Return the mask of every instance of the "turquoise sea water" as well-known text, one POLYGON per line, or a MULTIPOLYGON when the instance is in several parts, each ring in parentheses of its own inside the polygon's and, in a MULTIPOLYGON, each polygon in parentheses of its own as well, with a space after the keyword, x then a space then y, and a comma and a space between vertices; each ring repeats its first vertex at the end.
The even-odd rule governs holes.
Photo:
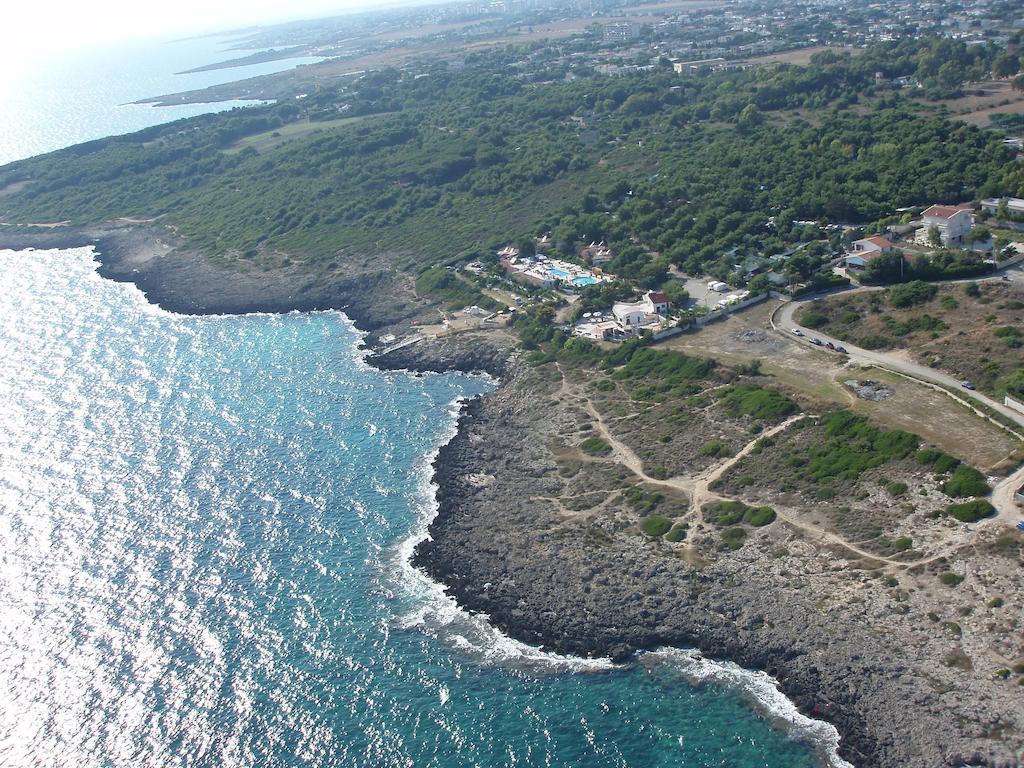
POLYGON ((649 654, 627 669, 542 654, 511 641, 455 607, 436 586, 408 565, 408 555, 434 511, 427 462, 453 431, 456 401, 491 387, 484 378, 377 372, 363 364, 353 327, 338 313, 203 318, 174 316, 150 306, 134 287, 101 280, 87 249, 62 252, 0 252, 0 698, 0 764, 7 766, 437 766, 713 766, 795 768, 815 766, 835 733, 796 715, 765 676, 706 662, 687 652, 649 654))

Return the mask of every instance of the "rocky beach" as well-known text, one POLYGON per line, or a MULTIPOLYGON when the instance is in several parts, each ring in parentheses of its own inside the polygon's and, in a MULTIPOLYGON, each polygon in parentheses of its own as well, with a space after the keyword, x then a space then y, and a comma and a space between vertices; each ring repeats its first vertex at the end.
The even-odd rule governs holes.
MULTIPOLYGON (((809 538, 801 529, 779 523, 758 531, 743 549, 711 553, 638 535, 634 515, 615 492, 630 470, 619 466, 614 477, 580 461, 569 438, 579 427, 580 387, 551 365, 535 369, 523 363, 507 335, 469 333, 445 339, 427 340, 367 360, 382 369, 486 371, 502 381, 497 390, 465 406, 455 438, 440 451, 434 464, 438 511, 427 540, 415 552, 415 563, 437 580, 469 611, 484 614, 511 637, 557 652, 628 661, 636 651, 666 647, 697 648, 706 656, 769 672, 804 714, 833 723, 841 734, 840 756, 859 768, 930 768, 934 766, 1020 767, 1021 694, 976 665, 949 663, 949 628, 920 620, 921 610, 905 613, 873 564, 809 538), (600 513, 574 501, 589 493, 602 498, 600 513)), ((136 284, 152 302, 170 311, 192 314, 342 310, 375 342, 382 334, 409 335, 414 322, 432 314, 430 304, 416 296, 409 280, 390 271, 338 273, 316 278, 286 269, 242 272, 215 264, 153 228, 126 224, 80 231, 0 232, 0 248, 50 248, 95 245, 104 277, 136 284)), ((924 611, 940 598, 922 596, 924 611)))

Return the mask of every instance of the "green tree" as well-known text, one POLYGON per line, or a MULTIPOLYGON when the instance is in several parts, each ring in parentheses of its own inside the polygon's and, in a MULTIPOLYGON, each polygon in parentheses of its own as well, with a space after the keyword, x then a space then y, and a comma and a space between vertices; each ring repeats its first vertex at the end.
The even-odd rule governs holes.
POLYGON ((662 285, 662 290, 666 295, 671 303, 676 306, 680 306, 688 300, 689 296, 684 284, 677 280, 668 280, 662 285))
POLYGON ((764 116, 761 111, 756 105, 751 103, 746 106, 739 114, 736 125, 738 130, 744 133, 749 133, 764 123, 764 116))
POLYGON ((758 274, 749 282, 747 288, 753 297, 767 292, 771 289, 772 285, 767 275, 765 274, 758 274))
POLYGON ((993 237, 989 229, 983 226, 974 226, 968 233, 965 238, 966 243, 987 242, 993 237))
POLYGON ((1018 73, 1020 69, 1020 60, 1018 56, 1008 53, 1003 53, 994 60, 992 69, 994 77, 1001 78, 1009 77, 1018 73))

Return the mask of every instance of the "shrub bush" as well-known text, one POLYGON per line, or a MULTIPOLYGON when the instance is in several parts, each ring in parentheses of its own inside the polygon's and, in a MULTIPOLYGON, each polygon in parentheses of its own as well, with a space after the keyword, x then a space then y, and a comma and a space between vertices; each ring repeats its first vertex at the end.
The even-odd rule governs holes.
POLYGON ((710 504, 704 507, 704 519, 708 522, 719 527, 725 527, 735 525, 743 520, 743 518, 749 507, 738 501, 724 501, 710 504))
POLYGON ((943 492, 954 498, 964 498, 987 495, 991 490, 982 473, 970 466, 959 464, 950 478, 942 487, 943 492))
POLYGON ((649 514, 664 501, 664 495, 659 492, 648 492, 637 486, 631 486, 623 491, 623 497, 629 506, 641 514, 649 514))
POLYGON ((698 454, 702 456, 721 457, 727 457, 733 455, 733 449, 727 444, 719 440, 710 440, 703 445, 699 450, 698 454))
POLYGON ((675 543, 681 541, 686 537, 688 529, 688 525, 684 524, 682 525, 676 525, 664 536, 665 540, 675 543))
POLYGON ((763 527, 773 522, 776 518, 776 513, 771 507, 765 506, 754 508, 748 508, 743 517, 743 521, 754 527, 763 527))
POLYGON ((612 452, 612 446, 602 439, 597 437, 591 437, 583 441, 580 445, 581 450, 588 454, 598 456, 605 456, 612 452))
POLYGON ((934 297, 937 291, 937 287, 919 280, 915 280, 905 284, 896 286, 891 289, 889 299, 892 306, 898 308, 903 308, 926 303, 934 297))
POLYGON ((893 496, 896 497, 903 495, 908 491, 908 487, 905 482, 897 481, 887 483, 885 487, 888 493, 893 496))
POLYGON ((939 578, 942 583, 948 586, 957 586, 964 580, 964 576, 948 571, 939 575, 939 578))
POLYGON ((727 387, 722 390, 721 402, 726 411, 735 416, 744 415, 759 419, 777 419, 793 413, 797 410, 796 404, 786 396, 774 390, 766 389, 750 384, 741 384, 734 387, 727 387))
POLYGON ((646 536, 654 538, 660 537, 669 532, 672 527, 672 522, 664 517, 655 515, 645 518, 641 523, 641 530, 646 536))
POLYGON ((737 550, 742 547, 746 536, 746 531, 740 527, 730 527, 722 531, 722 543, 725 548, 732 550, 737 550))
POLYGON ((912 548, 913 542, 911 538, 905 536, 903 537, 899 537, 892 541, 892 549, 897 552, 903 552, 912 548))
POLYGON ((811 310, 804 314, 800 321, 801 325, 807 328, 817 329, 822 327, 829 323, 829 317, 823 313, 815 310, 811 310))
POLYGON ((959 522, 972 523, 995 514, 996 510, 987 500, 981 499, 974 499, 970 501, 950 505, 946 511, 959 522))

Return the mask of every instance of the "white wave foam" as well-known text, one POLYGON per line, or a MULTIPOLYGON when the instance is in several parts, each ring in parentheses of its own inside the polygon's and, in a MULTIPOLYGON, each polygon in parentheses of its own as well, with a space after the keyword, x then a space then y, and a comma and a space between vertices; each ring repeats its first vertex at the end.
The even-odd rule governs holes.
POLYGON ((438 487, 432 480, 433 462, 443 444, 447 443, 456 433, 458 416, 468 398, 461 395, 450 404, 451 423, 434 452, 416 469, 418 493, 415 501, 416 523, 411 534, 399 544, 390 563, 397 582, 418 607, 411 612, 396 619, 395 624, 399 629, 417 628, 484 662, 510 665, 535 672, 600 671, 614 669, 616 665, 609 659, 589 659, 550 653, 511 638, 493 626, 484 614, 472 615, 462 609, 453 598, 445 593, 444 587, 413 566, 412 558, 416 545, 429 537, 428 526, 437 513, 436 494, 438 487))
POLYGON ((639 654, 640 663, 660 663, 671 664, 693 685, 711 683, 724 686, 737 691, 767 717, 793 736, 813 745, 830 768, 855 768, 837 754, 841 734, 829 723, 811 718, 800 712, 794 703, 781 692, 777 681, 765 672, 746 669, 734 663, 708 659, 695 649, 662 648, 656 651, 639 654))
MULTIPOLYGON (((417 523, 411 535, 400 543, 392 561, 396 581, 419 606, 394 622, 399 629, 418 628, 448 643, 451 647, 489 663, 506 664, 536 672, 606 671, 621 668, 609 659, 588 659, 549 653, 511 638, 489 623, 487 615, 470 615, 445 593, 443 586, 412 565, 412 558, 416 545, 429 537, 428 526, 437 513, 436 494, 438 488, 432 477, 432 467, 441 447, 456 434, 458 417, 468 397, 458 397, 450 405, 451 423, 437 448, 418 468, 417 523)), ((749 670, 733 663, 707 659, 697 650, 666 648, 637 655, 638 663, 671 665, 692 685, 712 683, 737 691, 767 717, 792 736, 814 746, 822 762, 830 768, 855 768, 838 755, 840 736, 834 725, 807 717, 780 691, 776 680, 762 671, 749 670)))

